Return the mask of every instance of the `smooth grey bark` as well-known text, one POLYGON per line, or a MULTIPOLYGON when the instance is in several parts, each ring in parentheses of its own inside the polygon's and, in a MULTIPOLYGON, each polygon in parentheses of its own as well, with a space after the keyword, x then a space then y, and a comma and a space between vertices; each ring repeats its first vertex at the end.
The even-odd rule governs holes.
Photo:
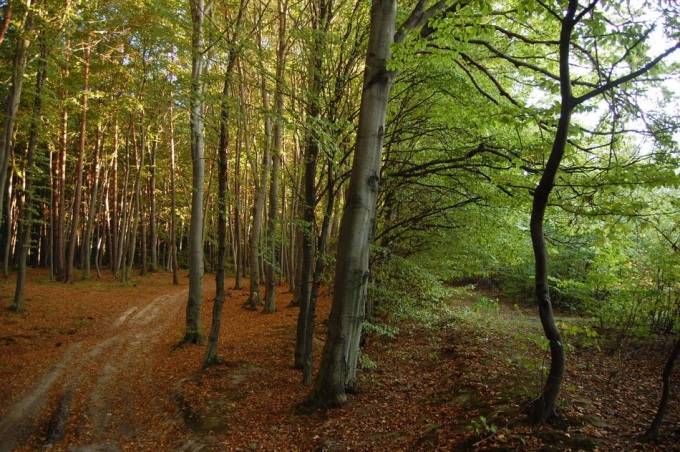
POLYGON ((206 4, 205 0, 190 0, 193 27, 192 32, 192 66, 190 112, 191 145, 192 165, 192 195, 191 218, 188 245, 189 263, 189 297, 186 310, 186 328, 183 342, 195 344, 202 343, 204 339, 201 325, 204 267, 203 244, 203 209, 205 166, 204 133, 204 117, 205 103, 203 97, 204 87, 204 74, 207 65, 204 55, 205 48, 204 21, 211 3, 206 4))
POLYGON ((329 320, 327 336, 319 370, 313 389, 301 406, 305 410, 314 410, 320 407, 328 407, 342 405, 347 399, 346 390, 354 386, 360 338, 364 314, 364 306, 369 269, 369 248, 373 234, 376 204, 380 179, 381 155, 388 101, 394 75, 387 70, 387 62, 390 57, 390 48, 394 40, 397 0, 374 0, 371 10, 370 30, 356 143, 347 199, 341 223, 335 273, 335 290, 329 320))
MULTIPOLYGON (((26 277, 28 252, 31 244, 31 233, 33 209, 33 183, 35 167, 35 153, 42 122, 42 100, 43 90, 47 76, 47 50, 45 42, 42 41, 36 77, 36 87, 26 161, 25 174, 25 194, 20 213, 20 225, 19 242, 17 246, 19 253, 16 284, 12 310, 17 311, 22 311, 26 277)), ((41 40, 44 41, 44 33, 43 31, 41 40)))
POLYGON ((279 24, 278 35, 278 44, 276 64, 276 82, 274 107, 276 119, 274 123, 272 151, 271 181, 269 199, 269 211, 266 235, 269 249, 269 260, 266 264, 265 304, 263 313, 274 313, 277 309, 275 295, 276 278, 277 234, 278 212, 279 208, 278 203, 279 179, 282 149, 282 135, 283 131, 282 120, 284 113, 283 81, 286 47, 286 24, 287 4, 279 0, 278 5, 279 24))

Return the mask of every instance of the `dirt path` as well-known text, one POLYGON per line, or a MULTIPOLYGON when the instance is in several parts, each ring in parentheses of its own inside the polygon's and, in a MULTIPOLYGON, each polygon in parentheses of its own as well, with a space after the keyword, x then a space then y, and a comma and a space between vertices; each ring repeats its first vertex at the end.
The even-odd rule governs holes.
MULTIPOLYGON (((148 370, 154 359, 154 347, 160 337, 166 335, 185 305, 187 290, 175 291, 159 296, 147 303, 143 301, 129 308, 111 322, 95 340, 86 340, 70 345, 55 365, 38 380, 37 384, 10 408, 0 421, 0 452, 36 446, 41 441, 46 445, 59 443, 68 432, 77 437, 77 445, 71 444, 71 450, 119 451, 118 445, 140 435, 136 414, 139 404, 153 403, 152 375, 148 370), (41 431, 39 419, 50 419, 46 431, 41 431), (56 403, 50 402, 55 397, 56 403)), ((164 406, 158 406, 158 412, 164 412, 164 406)))

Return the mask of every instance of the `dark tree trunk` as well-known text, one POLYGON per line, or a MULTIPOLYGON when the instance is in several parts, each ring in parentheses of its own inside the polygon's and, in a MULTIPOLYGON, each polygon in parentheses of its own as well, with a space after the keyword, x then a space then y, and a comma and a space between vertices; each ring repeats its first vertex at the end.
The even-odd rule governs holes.
POLYGON ((40 131, 42 108, 42 95, 47 75, 47 50, 43 32, 41 42, 41 48, 36 79, 36 87, 27 155, 25 173, 25 195, 20 214, 20 225, 19 242, 17 246, 19 254, 15 294, 12 309, 18 311, 23 311, 23 297, 25 286, 28 252, 31 245, 31 232, 33 208, 33 183, 35 167, 35 152, 40 131))
POLYGON ((658 440, 660 428, 663 421, 668 404, 670 400, 671 378, 675 362, 680 354, 680 339, 677 339, 674 347, 667 361, 662 374, 662 381, 663 387, 658 409, 656 414, 648 430, 645 435, 645 438, 651 440, 658 440))

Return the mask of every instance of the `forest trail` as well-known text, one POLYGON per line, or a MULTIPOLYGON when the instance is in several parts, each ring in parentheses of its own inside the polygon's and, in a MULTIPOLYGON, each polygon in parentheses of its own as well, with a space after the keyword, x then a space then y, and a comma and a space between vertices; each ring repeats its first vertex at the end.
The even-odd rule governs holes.
MULTIPOLYGON (((295 415, 295 408, 310 390, 300 385, 301 373, 291 367, 298 309, 287 307, 292 297, 285 286, 277 287, 278 312, 266 315, 240 309, 249 291, 229 289, 225 303, 218 355, 225 361, 200 373, 204 346, 177 347, 183 336, 187 280, 173 287, 167 273, 158 273, 125 284, 112 280, 59 284, 36 277, 29 286, 28 312, 19 315, 0 310, 0 379, 7 383, 0 386, 0 451, 124 451, 339 450, 621 450, 676 450, 680 432, 667 429, 663 441, 656 446, 638 441, 657 405, 658 377, 666 351, 658 347, 623 350, 612 356, 565 336, 577 349, 569 353, 569 366, 561 401, 562 424, 536 429, 524 423, 523 409, 540 384, 540 370, 545 358, 536 341, 540 336, 534 311, 496 302, 491 294, 462 290, 430 320, 403 320, 381 334, 368 333, 362 353, 358 392, 351 395, 346 406, 310 416, 295 415)), ((319 299, 314 351, 318 366, 331 299, 327 291, 319 299)), ((215 282, 205 278, 203 327, 209 329, 215 282)), ((680 420, 680 402, 673 399, 667 419, 672 427, 680 420)), ((9 296, 0 291, 0 302, 9 306, 9 296)))
MULTIPOLYGON (((48 396, 51 392, 57 395, 56 408, 51 415, 44 440, 47 445, 61 442, 67 432, 76 432, 82 445, 73 450, 118 451, 117 444, 139 435, 135 418, 136 406, 154 399, 149 397, 151 375, 148 371, 157 352, 155 345, 160 337, 165 334, 186 305, 187 289, 177 292, 161 295, 147 303, 143 300, 126 310, 111 322, 103 335, 95 340, 78 342, 69 346, 60 359, 46 374, 39 378, 38 383, 9 409, 0 421, 0 452, 10 451, 21 446, 35 434, 34 425, 48 404, 48 396), (75 404, 86 408, 79 412, 73 409, 75 404)), ((156 407, 159 412, 163 412, 164 407, 156 407)))

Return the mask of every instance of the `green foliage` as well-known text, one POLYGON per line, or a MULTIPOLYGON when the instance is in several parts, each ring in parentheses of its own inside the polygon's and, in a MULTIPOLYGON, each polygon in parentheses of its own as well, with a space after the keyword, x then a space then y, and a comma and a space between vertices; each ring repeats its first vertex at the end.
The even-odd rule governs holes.
POLYGON ((400 331, 398 327, 379 322, 365 321, 363 324, 363 330, 367 332, 371 332, 381 336, 385 336, 389 338, 394 338, 400 331))
POLYGON ((375 263, 373 269, 374 281, 369 284, 369 296, 373 301, 376 313, 380 317, 396 319, 413 318, 432 319, 434 310, 442 307, 442 303, 450 298, 452 293, 450 289, 446 288, 441 281, 425 269, 406 259, 388 253, 381 259, 375 263))
POLYGON ((478 419, 473 419, 471 425, 467 426, 467 429, 475 432, 473 433, 480 435, 489 434, 493 434, 498 431, 498 427, 492 422, 487 421, 486 416, 480 415, 478 419))
POLYGON ((497 299, 490 299, 486 297, 482 296, 477 301, 472 307, 472 310, 477 313, 484 314, 496 314, 500 311, 500 307, 499 303, 497 299))

